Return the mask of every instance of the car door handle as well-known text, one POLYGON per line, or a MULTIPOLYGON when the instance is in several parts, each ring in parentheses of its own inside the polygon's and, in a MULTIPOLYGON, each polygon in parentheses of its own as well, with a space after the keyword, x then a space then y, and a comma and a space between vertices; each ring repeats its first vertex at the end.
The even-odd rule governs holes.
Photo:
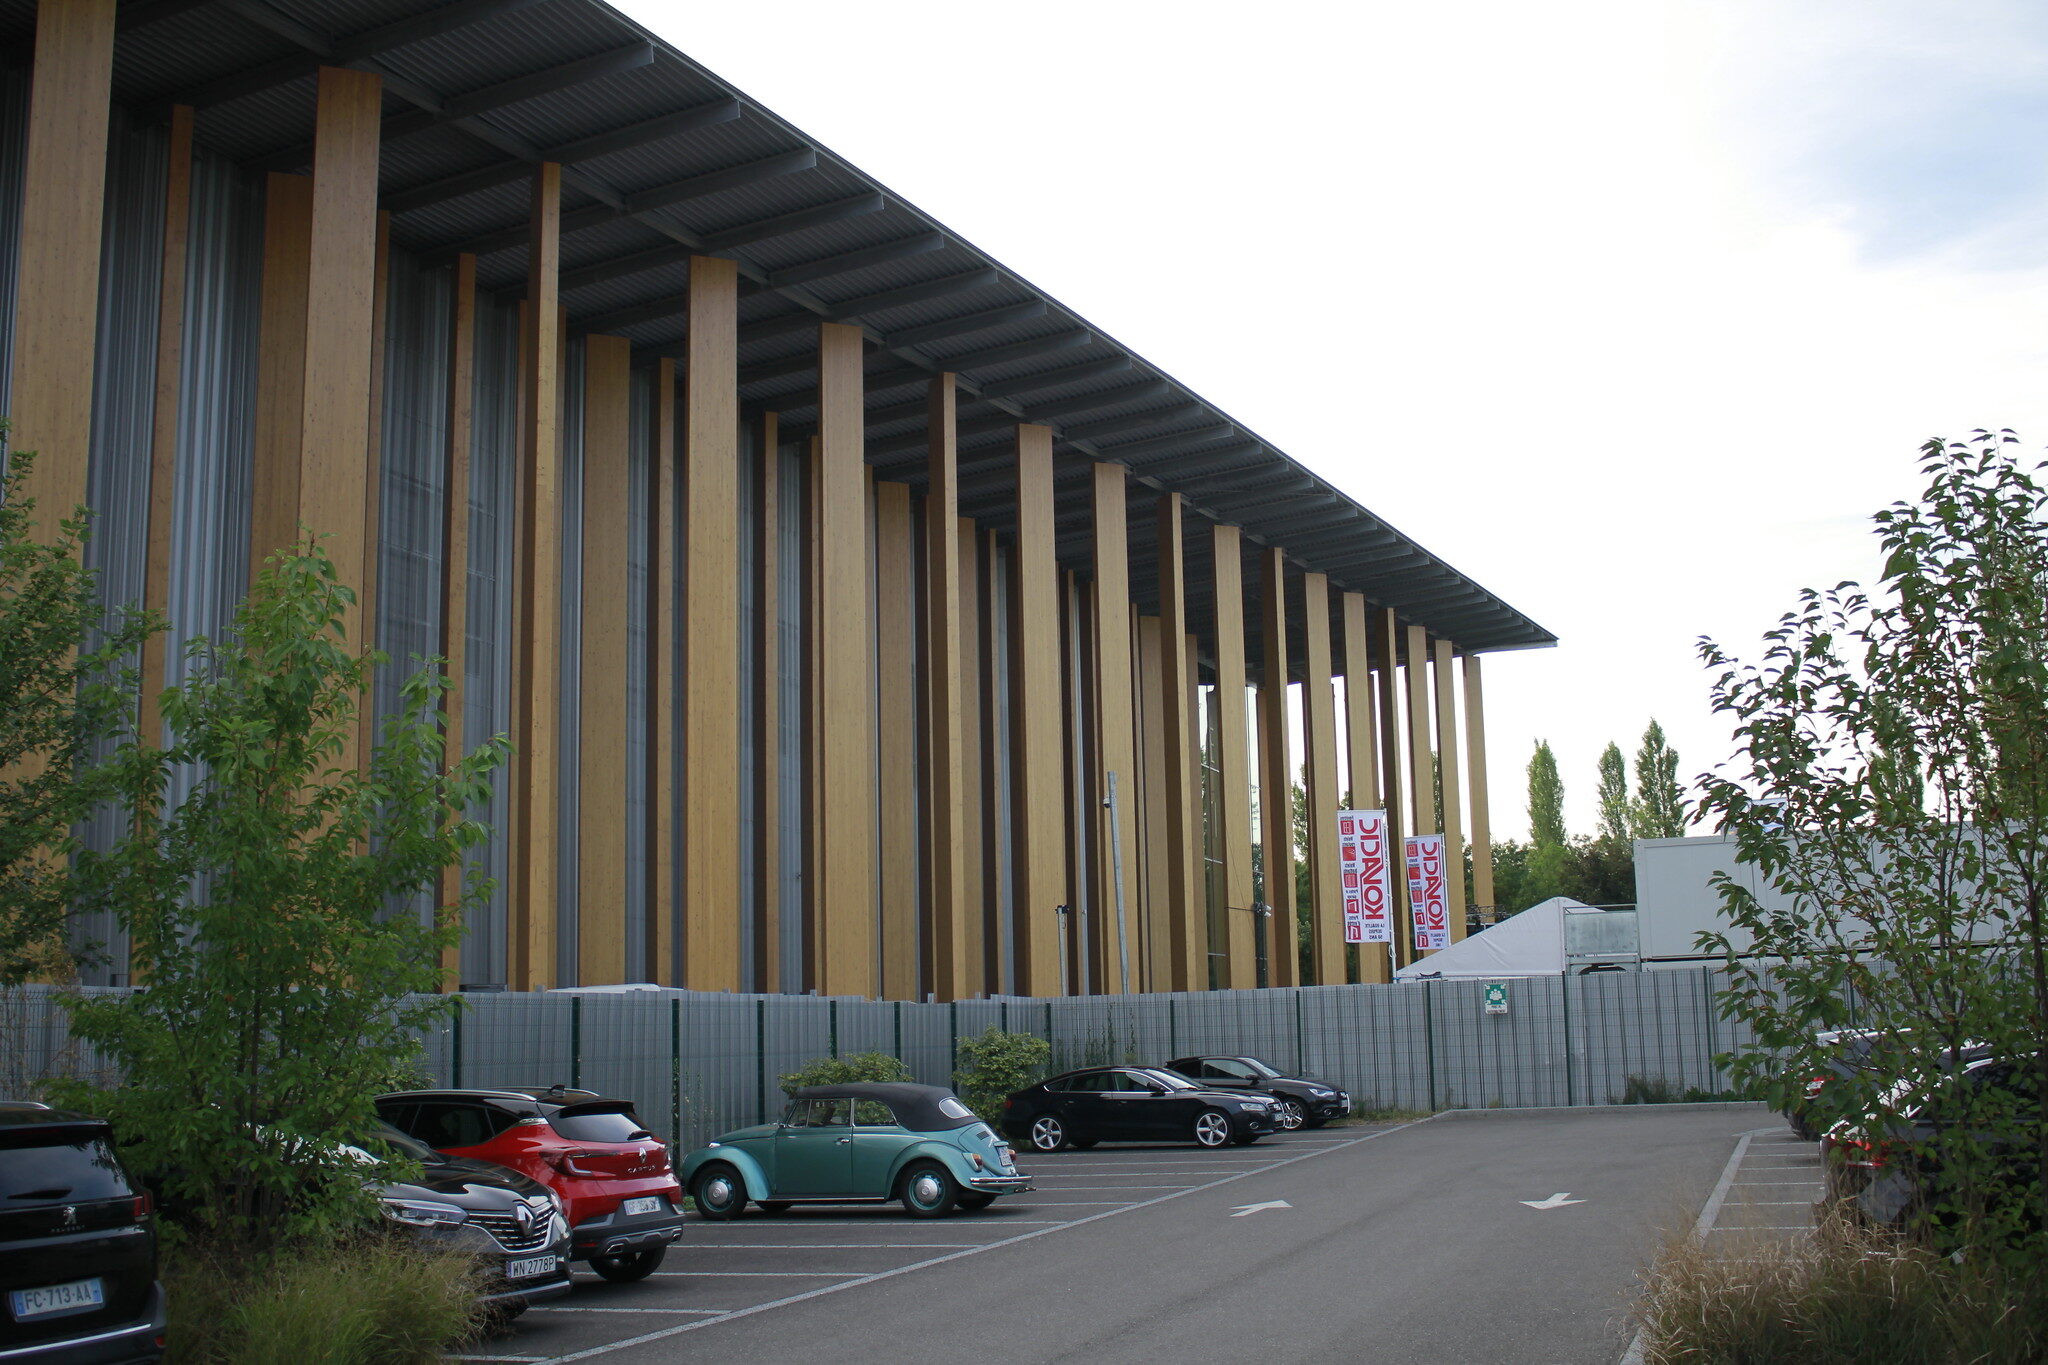
POLYGON ((852 1137, 843 1137, 836 1140, 836 1145, 849 1145, 852 1141, 852 1137))

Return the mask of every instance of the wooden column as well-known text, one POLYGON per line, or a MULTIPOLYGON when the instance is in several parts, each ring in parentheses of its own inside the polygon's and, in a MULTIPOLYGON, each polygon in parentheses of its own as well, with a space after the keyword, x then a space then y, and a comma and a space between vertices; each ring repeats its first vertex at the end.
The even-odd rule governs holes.
POLYGON ((1212 527, 1216 678, 1215 699, 1219 748, 1217 813, 1222 824, 1217 836, 1223 872, 1226 968, 1224 980, 1230 988, 1247 989, 1257 986, 1256 943, 1257 918, 1251 911, 1253 893, 1250 743, 1247 689, 1241 538, 1238 527, 1218 524, 1212 527))
POLYGON ((513 742, 518 748, 513 774, 514 791, 511 984, 521 990, 541 990, 557 985, 556 904, 559 747, 557 736, 560 678, 560 314, 558 298, 560 235, 560 165, 542 162, 533 173, 526 301, 521 316, 520 470, 513 742))
MULTIPOLYGON (((380 646, 378 600, 381 564, 382 492, 384 485, 382 460, 385 356, 389 295, 391 213, 380 210, 376 216, 366 434, 364 455, 363 558, 357 604, 363 629, 362 646, 368 648, 380 646)), ((365 768, 377 742, 380 722, 372 696, 365 696, 358 718, 358 753, 365 768)))
POLYGON ((1404 863, 1400 861, 1405 835, 1413 830, 1404 820, 1408 806, 1403 780, 1403 757, 1407 748, 1400 718, 1400 680, 1398 650, 1401 627, 1394 611, 1383 609, 1372 616, 1372 641, 1378 709, 1382 794, 1388 814, 1388 843, 1395 861, 1391 912, 1395 921, 1391 958, 1395 968, 1413 960, 1404 863))
MULTIPOLYGON (((167 178, 159 290, 144 597, 146 611, 167 613, 176 501, 177 439, 182 389, 193 142, 193 109, 179 104, 171 109, 167 154, 167 178)), ((149 635, 142 648, 138 734, 146 744, 163 743, 160 698, 166 682, 168 634, 160 631, 149 635)))
POLYGON ((1133 914, 1138 903, 1136 843, 1139 783, 1135 721, 1126 483, 1126 470, 1121 464, 1098 461, 1092 471, 1094 648, 1097 711, 1093 801, 1098 831, 1094 884, 1100 974, 1106 992, 1125 993, 1135 989, 1141 966, 1133 914), (1106 806, 1109 773, 1117 775, 1115 820, 1106 806))
POLYGON ((756 749, 756 964, 751 988, 760 992, 779 992, 784 947, 781 936, 781 864, 784 852, 781 793, 781 671, 785 660, 781 635, 780 513, 781 489, 779 414, 768 412, 759 419, 761 470, 757 532, 760 554, 755 570, 757 615, 760 635, 759 661, 755 679, 756 749))
POLYGON ((1490 821, 1480 656, 1469 653, 1463 657, 1469 793, 1473 858, 1473 897, 1475 906, 1490 917, 1497 915, 1490 833, 1490 821))
POLYGON ((918 1000, 922 994, 918 939, 919 838, 917 711, 919 675, 915 627, 916 593, 911 490, 904 482, 875 482, 876 675, 879 845, 880 851, 881 995, 888 1000, 918 1000))
MULTIPOLYGON (((466 754, 466 706, 471 459, 474 428, 476 305, 476 256, 463 252, 457 256, 453 269, 443 479, 439 652, 445 660, 448 686, 442 697, 443 765, 450 768, 466 754)), ((442 869, 437 901, 445 909, 459 903, 467 864, 461 860, 442 869)), ((449 944, 442 953, 442 989, 454 991, 460 984, 461 944, 449 944)))
MULTIPOLYGON (((341 582, 362 590, 372 549, 363 540, 373 494, 368 465, 377 252, 377 203, 382 94, 381 78, 373 73, 326 66, 319 69, 307 278, 299 520, 324 540, 341 582)), ((358 650, 370 642, 370 625, 360 600, 345 616, 346 639, 358 650)))
POLYGON ((252 499, 249 581, 253 586, 271 555, 296 542, 299 534, 301 466, 299 460, 303 426, 310 221, 313 183, 307 177, 274 173, 267 176, 253 442, 252 499))
POLYGON ((1064 902, 1067 881, 1061 794, 1063 757, 1058 572, 1054 557, 1051 428, 1023 423, 1016 428, 1017 533, 1013 559, 1010 708, 1012 725, 1013 941, 1019 995, 1049 996, 1061 990, 1060 920, 1055 907, 1064 902))
POLYGON ((816 525, 819 572, 819 642, 818 683, 822 726, 819 878, 814 888, 820 933, 817 979, 821 993, 869 996, 875 993, 874 726, 868 662, 871 637, 868 582, 869 536, 864 458, 863 337, 858 327, 822 323, 819 330, 819 477, 816 525))
POLYGON ((957 510, 957 393, 954 375, 941 373, 929 382, 928 471, 925 501, 925 557, 923 654, 922 783, 925 979, 935 998, 947 1002, 968 993, 966 844, 963 714, 961 540, 957 510))
POLYGON ((683 426, 683 751, 682 831, 684 980, 694 990, 733 990, 739 988, 739 755, 738 532, 737 265, 732 260, 698 256, 690 258, 683 426))
POLYGON ((1311 959, 1317 985, 1341 984, 1345 980, 1336 824, 1337 792, 1335 712, 1331 676, 1330 616, 1327 577, 1319 573, 1304 574, 1304 737, 1307 774, 1307 854, 1310 864, 1311 959))
POLYGON ((10 449, 39 453, 24 490, 36 503, 33 535, 45 544, 57 538, 60 524, 86 500, 96 353, 96 326, 115 20, 115 0, 39 0, 25 152, 13 338, 10 449))
POLYGON ((1198 771, 1193 765, 1193 725, 1188 700, 1190 686, 1183 548, 1182 504, 1178 493, 1164 493, 1159 500, 1158 563, 1159 578, 1164 779, 1166 885, 1163 927, 1166 934, 1168 981, 1154 987, 1179 991, 1208 988, 1205 898, 1194 874, 1200 848, 1198 813, 1193 797, 1198 789, 1198 771))
POLYGON ((1136 623, 1137 687, 1142 776, 1134 804, 1134 832, 1139 841, 1140 894, 1133 902, 1132 941, 1134 988, 1146 992, 1173 989, 1168 924, 1172 884, 1168 808, 1167 758, 1169 723, 1161 622, 1157 616, 1139 616, 1136 623))
POLYGON ((1062 707, 1061 839, 1066 877, 1060 899, 1069 909, 1063 917, 1060 950, 1063 956, 1066 995, 1096 994, 1103 960, 1099 952, 1100 907, 1094 903, 1094 879, 1091 858, 1099 851, 1092 841, 1095 830, 1094 805, 1089 795, 1095 785, 1093 721, 1096 709, 1091 694, 1095 675, 1089 645, 1092 628, 1081 580, 1073 570, 1060 567, 1058 571, 1058 608, 1061 630, 1059 677, 1062 707))
POLYGON ((1261 833, 1266 901, 1270 913, 1266 921, 1269 986, 1284 987, 1299 985, 1292 820, 1292 786, 1294 774, 1290 753, 1288 698, 1290 674, 1285 585, 1285 559, 1282 551, 1271 547, 1261 554, 1263 573, 1261 614, 1263 623, 1262 676, 1259 692, 1261 833))
MULTIPOLYGON (((672 987, 682 979, 677 969, 681 934, 676 902, 675 760, 681 676, 677 667, 677 602, 678 458, 677 365, 666 356, 656 361, 650 443, 650 505, 646 511, 649 554, 645 634, 648 661, 646 681, 646 903, 642 909, 649 981, 672 987)), ((771 761, 760 764, 756 789, 773 791, 774 766, 771 761)), ((770 891, 763 882, 760 895, 770 891)))
POLYGON ((958 518, 955 531, 959 572, 960 784, 956 795, 961 817, 960 872, 962 887, 958 936, 961 973, 954 992, 961 999, 989 990, 985 929, 991 896, 985 857, 988 823, 984 805, 985 659, 982 625, 982 575, 979 563, 977 527, 972 519, 958 518))
MULTIPOLYGON (((1384 809, 1375 737, 1375 689, 1371 672, 1367 606, 1361 593, 1342 593, 1343 647, 1345 682, 1345 708, 1350 784, 1348 806, 1354 809, 1384 809)), ((1360 944, 1358 950, 1361 982, 1382 983, 1391 980, 1391 963, 1387 944, 1360 944)))
POLYGON ((1466 936, 1466 895, 1464 875, 1464 838, 1462 812, 1460 746, 1455 698, 1457 665, 1451 641, 1434 640, 1434 684, 1438 752, 1440 756, 1448 912, 1451 942, 1456 942, 1466 936))
POLYGON ((629 478, 631 344, 626 338, 594 335, 584 338, 582 485, 581 653, 578 896, 578 984, 598 985, 624 982, 626 966, 626 794, 624 778, 627 747, 627 596, 630 511, 629 478))

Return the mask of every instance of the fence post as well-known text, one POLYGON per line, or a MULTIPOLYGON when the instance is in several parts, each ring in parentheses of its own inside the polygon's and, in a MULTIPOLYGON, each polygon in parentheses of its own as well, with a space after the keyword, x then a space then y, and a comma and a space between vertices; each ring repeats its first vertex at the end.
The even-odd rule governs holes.
POLYGON ((947 1085, 951 1086, 958 1071, 958 1050, 957 1001, 948 1001, 947 1021, 949 1059, 947 1085))
POLYGON ((755 1019, 755 1043, 757 1062, 757 1105, 760 1121, 767 1122, 771 1116, 767 1094, 767 1076, 766 1037, 767 999, 756 1000, 755 1019))
POLYGON ((462 1023, 465 1003, 459 993, 455 998, 452 1017, 451 1058, 451 1086, 455 1089, 463 1089, 463 1032, 462 1023))
POLYGON ((1307 1066, 1305 1058, 1305 1033, 1303 1019, 1303 996, 1300 987, 1292 991, 1293 998, 1296 1045, 1295 1061, 1297 1075, 1305 1074, 1307 1066))
POLYGON ((1434 1016, 1433 1003, 1434 981, 1425 980, 1423 996, 1424 1001, 1425 1049, 1428 1061, 1428 1078, 1429 1106, 1432 1111, 1438 1110, 1437 1061, 1434 1042, 1434 1016))
POLYGON ((1168 1034, 1169 1047, 1167 1052, 1170 1060, 1178 1053, 1177 1032, 1177 1000, 1170 994, 1167 1000, 1168 1034))
POLYGON ((1575 1102, 1574 1089, 1573 1047, 1571 1025, 1569 971, 1560 976, 1560 1012, 1563 1036, 1566 1106, 1570 1108, 1575 1102))
POLYGON ((1705 1006, 1704 1028, 1707 1053, 1707 1072, 1714 1090, 1718 1093, 1722 1087, 1720 1070, 1716 1059, 1718 1044, 1712 983, 1713 967, 1700 968, 1705 1006))
POLYGON ((670 1030, 671 1060, 670 1064, 672 1141, 675 1145, 680 1146, 680 1115, 681 1111, 680 1064, 681 1019, 680 1014, 681 996, 670 998, 671 1009, 670 1030))
POLYGON ((903 1045, 902 1022, 903 1001, 895 1001, 893 1007, 893 1039, 894 1055, 899 1062, 903 1062, 903 1045))
POLYGON ((840 1055, 839 1032, 839 1000, 835 998, 829 1001, 828 1011, 829 1019, 829 1055, 836 1060, 840 1055))
POLYGON ((1005 1000, 999 1004, 999 1018, 1001 1030, 1006 1033, 1010 1031, 1009 1002, 1005 1000))
POLYGON ((571 997, 571 1063, 570 1088, 580 1088, 581 1052, 581 1034, 583 998, 578 995, 571 997))
POLYGON ((1049 1052, 1053 1045, 1053 1008, 1051 1000, 1047 1000, 1044 1004, 1044 1032, 1049 1052))

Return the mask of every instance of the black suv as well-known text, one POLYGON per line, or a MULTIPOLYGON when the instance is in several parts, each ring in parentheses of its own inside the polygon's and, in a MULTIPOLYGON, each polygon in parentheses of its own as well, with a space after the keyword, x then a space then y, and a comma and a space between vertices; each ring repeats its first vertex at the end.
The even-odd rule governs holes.
POLYGON ((101 1120, 28 1102, 0 1102, 0 1365, 119 1365, 160 1360, 165 1329, 165 1301, 157 1275, 157 1245, 150 1197, 128 1177, 115 1155, 109 1126, 101 1120))
POLYGON ((1183 1057, 1167 1063, 1167 1068, 1207 1088, 1256 1091, 1271 1096, 1279 1106, 1278 1126, 1285 1132, 1300 1128, 1320 1128, 1332 1119, 1349 1114, 1350 1096, 1343 1090, 1315 1078, 1291 1076, 1279 1071, 1256 1057, 1240 1056, 1183 1057))

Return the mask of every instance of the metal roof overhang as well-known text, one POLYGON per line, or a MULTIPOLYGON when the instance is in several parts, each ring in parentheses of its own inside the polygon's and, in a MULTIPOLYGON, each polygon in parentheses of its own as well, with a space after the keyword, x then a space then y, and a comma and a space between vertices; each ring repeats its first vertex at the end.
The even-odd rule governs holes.
MULTIPOLYGON (((430 259, 474 251, 484 288, 523 290, 528 172, 543 159, 563 163, 562 299, 573 331, 624 334, 643 358, 678 353, 687 257, 708 252, 736 260, 742 277, 742 402, 801 434, 815 421, 811 326, 821 319, 858 325, 869 338, 867 459, 882 477, 923 482, 922 384, 941 370, 960 375, 962 510, 1003 531, 1013 510, 1003 457, 1014 422, 1042 422, 1056 432, 1061 560, 1088 570, 1088 460, 1119 461, 1141 485, 1182 494, 1194 514, 1242 527, 1251 550, 1263 544, 1472 652, 1550 646, 1556 637, 1108 335, 626 17, 599 0, 124 0, 118 11, 114 98, 144 120, 193 104, 200 144, 253 170, 303 170, 310 159, 315 71, 325 63, 378 72, 386 90, 380 189, 397 244, 430 259)), ((1133 502, 1133 584, 1141 610, 1155 610, 1149 502, 1133 502)), ((35 0, 0 0, 0 30, 17 65, 28 62, 35 0)), ((1203 593, 1207 575, 1191 562, 1190 592, 1203 593)))

